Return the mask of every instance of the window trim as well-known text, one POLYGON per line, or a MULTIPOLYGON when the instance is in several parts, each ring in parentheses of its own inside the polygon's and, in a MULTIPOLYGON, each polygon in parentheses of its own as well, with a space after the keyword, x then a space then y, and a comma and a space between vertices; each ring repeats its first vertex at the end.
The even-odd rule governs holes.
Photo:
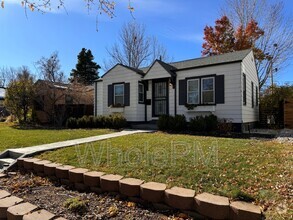
POLYGON ((247 104, 247 84, 246 75, 247 74, 243 73, 242 78, 242 96, 243 102, 242 102, 245 107, 247 104))
POLYGON ((143 83, 139 82, 138 85, 138 101, 140 104, 144 104, 145 102, 145 85, 143 83), (142 86, 142 94, 143 100, 140 100, 140 94, 141 94, 140 90, 140 86, 142 86))
POLYGON ((206 105, 215 104, 215 77, 205 77, 201 78, 201 104, 206 105), (208 91, 213 91, 213 102, 209 102, 205 103, 203 101, 203 92, 207 92, 208 91), (203 80, 207 80, 205 79, 212 79, 213 81, 213 90, 203 90, 203 80))
POLYGON ((199 84, 200 80, 199 78, 195 78, 191 79, 188 79, 186 84, 187 88, 186 90, 187 92, 186 100, 187 98, 186 102, 187 104, 198 105, 200 104, 200 82, 199 84), (192 81, 197 81, 198 83, 198 90, 197 88, 198 96, 198 102, 196 103, 189 103, 188 100, 188 96, 189 92, 188 87, 189 89, 189 82, 192 81))
POLYGON ((115 106, 117 105, 115 97, 116 97, 115 92, 115 88, 118 86, 123 86, 123 96, 122 94, 123 99, 123 103, 121 105, 122 108, 125 104, 125 84, 123 83, 116 83, 118 84, 113 84, 113 105, 115 106))

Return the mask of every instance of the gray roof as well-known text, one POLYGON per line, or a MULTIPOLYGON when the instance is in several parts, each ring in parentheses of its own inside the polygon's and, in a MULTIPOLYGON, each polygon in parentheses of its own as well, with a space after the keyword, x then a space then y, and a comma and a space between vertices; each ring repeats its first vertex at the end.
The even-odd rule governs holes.
POLYGON ((195 67, 205 66, 219 64, 227 63, 231 62, 242 61, 251 51, 251 49, 247 49, 249 50, 245 50, 228 53, 224 54, 211 56, 194 59, 177 62, 169 63, 173 66, 178 69, 194 68, 195 67))
MULTIPOLYGON (((195 68, 197 67, 206 66, 233 62, 242 61, 252 50, 250 49, 246 49, 248 50, 237 51, 229 53, 218 55, 211 56, 181 61, 176 62, 172 62, 165 65, 173 66, 176 72, 176 68, 178 70, 177 71, 182 69, 195 68)), ((146 68, 142 68, 140 69, 144 71, 144 73, 146 68)), ((163 63, 162 61, 159 62, 163 63)))

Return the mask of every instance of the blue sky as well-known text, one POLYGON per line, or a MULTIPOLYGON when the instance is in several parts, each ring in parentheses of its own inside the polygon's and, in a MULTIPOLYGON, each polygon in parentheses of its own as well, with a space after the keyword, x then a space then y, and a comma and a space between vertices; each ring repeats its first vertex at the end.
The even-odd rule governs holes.
MULTIPOLYGON (((104 60, 108 58, 106 47, 110 47, 117 40, 120 28, 123 24, 133 20, 127 9, 128 5, 128 0, 117 0, 116 11, 115 10, 116 17, 111 19, 105 15, 98 15, 93 11, 88 14, 83 0, 75 0, 65 1, 67 13, 63 10, 55 11, 44 14, 28 11, 27 18, 20 4, 21 0, 6 0, 5 9, 0 9, 0 67, 18 67, 24 65, 28 66, 32 72, 37 72, 33 64, 43 56, 48 57, 53 51, 58 51, 63 71, 68 75, 77 62, 77 55, 83 47, 91 49, 97 63, 102 65, 104 60), (98 32, 96 29, 96 21, 98 20, 98 32)), ((214 25, 214 21, 220 16, 220 8, 224 5, 224 0, 208 0, 204 1, 188 0, 132 0, 132 4, 135 8, 134 16, 137 22, 145 24, 146 28, 148 34, 156 36, 161 43, 166 47, 170 56, 176 61, 200 57, 204 25, 214 25)), ((291 63, 287 68, 278 74, 275 81, 282 83, 288 81, 293 83, 293 66, 291 63)), ((287 13, 292 13, 293 9, 293 0, 284 1, 287 13)))

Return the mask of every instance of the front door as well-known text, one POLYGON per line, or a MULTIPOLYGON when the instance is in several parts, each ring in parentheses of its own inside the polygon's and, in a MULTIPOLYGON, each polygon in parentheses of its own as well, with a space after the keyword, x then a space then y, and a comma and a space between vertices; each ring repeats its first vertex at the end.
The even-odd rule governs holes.
POLYGON ((157 117, 161 115, 164 115, 169 113, 168 108, 168 81, 166 80, 153 80, 153 101, 152 105, 153 111, 153 117, 157 117))

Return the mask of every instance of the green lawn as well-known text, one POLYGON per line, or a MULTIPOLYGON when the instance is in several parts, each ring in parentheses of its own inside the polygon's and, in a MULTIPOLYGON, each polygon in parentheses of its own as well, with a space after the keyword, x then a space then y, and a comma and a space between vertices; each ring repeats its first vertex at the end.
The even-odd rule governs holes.
POLYGON ((20 127, 13 124, 0 123, 0 153, 6 149, 11 148, 16 148, 32 146, 43 144, 51 143, 61 141, 86 137, 98 135, 105 134, 113 132, 113 131, 105 129, 94 129, 90 130, 82 129, 71 130, 69 129, 62 129, 58 130, 54 129, 24 129, 20 127))
POLYGON ((292 216, 292 209, 281 215, 275 210, 289 207, 293 201, 290 195, 290 181, 292 186, 292 145, 286 144, 280 144, 273 141, 243 139, 221 138, 185 135, 174 135, 158 132, 150 134, 138 134, 116 138, 106 141, 96 142, 92 144, 66 148, 41 154, 38 158, 48 159, 53 161, 110 173, 120 174, 126 176, 139 178, 149 181, 155 181, 167 183, 169 187, 176 185, 194 189, 198 192, 210 192, 236 199, 256 199, 256 203, 267 209, 267 215, 275 219, 284 219, 292 216))

